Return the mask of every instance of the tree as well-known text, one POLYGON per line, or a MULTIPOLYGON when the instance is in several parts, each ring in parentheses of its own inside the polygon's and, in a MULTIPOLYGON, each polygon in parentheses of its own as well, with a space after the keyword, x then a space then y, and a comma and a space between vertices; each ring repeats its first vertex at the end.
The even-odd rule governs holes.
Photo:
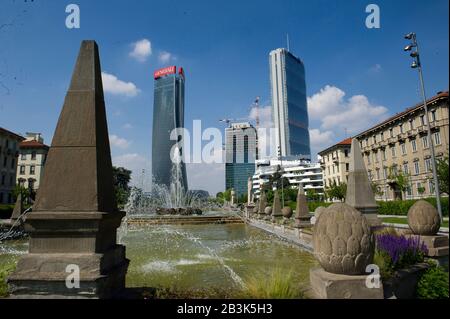
POLYGON ((312 189, 308 189, 306 192, 306 196, 308 200, 313 201, 319 201, 320 199, 320 195, 315 191, 317 190, 312 189))
POLYGON ((396 166, 391 166, 389 169, 389 174, 388 179, 392 181, 389 186, 394 190, 394 193, 398 196, 401 201, 403 197, 403 193, 410 187, 410 175, 401 171, 397 171, 396 166))
POLYGON ((327 197, 333 199, 337 199, 341 201, 344 201, 346 196, 347 189, 347 185, 346 183, 342 183, 338 184, 336 182, 332 182, 334 183, 330 186, 326 188, 327 197))
POLYGON ((123 208, 127 202, 130 194, 130 189, 129 184, 131 177, 131 171, 122 167, 113 167, 113 176, 114 188, 116 197, 116 201, 118 208, 123 208))
POLYGON ((380 196, 380 197, 384 195, 384 193, 380 186, 379 187, 378 183, 372 181, 371 183, 371 187, 373 192, 375 196, 380 196))
POLYGON ((450 194, 449 193, 449 180, 448 182, 449 176, 449 156, 444 156, 446 157, 437 159, 436 166, 437 175, 439 184, 439 189, 440 193, 450 194))
POLYGON ((30 193, 30 189, 23 187, 25 186, 16 185, 13 191, 13 196, 14 200, 16 200, 20 193, 22 197, 22 201, 27 202, 31 194, 30 193))

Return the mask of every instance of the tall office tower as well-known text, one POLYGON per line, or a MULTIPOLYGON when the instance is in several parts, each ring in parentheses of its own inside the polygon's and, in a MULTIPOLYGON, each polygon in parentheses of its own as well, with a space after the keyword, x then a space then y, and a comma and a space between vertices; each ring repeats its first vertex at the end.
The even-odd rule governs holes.
POLYGON ((272 117, 279 136, 277 140, 277 150, 281 151, 281 156, 293 156, 300 157, 304 159, 310 159, 310 149, 309 126, 306 95, 305 74, 304 66, 301 60, 284 48, 280 48, 270 52, 270 74, 271 86, 272 108, 272 117))
POLYGON ((255 169, 255 161, 257 158, 257 145, 256 141, 257 137, 257 129, 247 122, 242 122, 240 123, 234 123, 225 129, 225 134, 226 142, 225 146, 226 162, 225 181, 226 179, 226 189, 234 189, 238 197, 247 193, 247 188, 248 178, 253 176, 255 169))
MULTIPOLYGON (((153 130, 152 141, 152 172, 155 184, 164 185, 170 188, 172 177, 172 171, 174 168, 174 164, 171 159, 171 150, 177 141, 169 139, 171 132, 176 128, 184 128, 184 88, 185 78, 183 68, 179 67, 178 73, 176 65, 154 71, 154 77, 155 81, 154 88, 153 130)), ((181 174, 180 178, 183 186, 187 192, 188 188, 185 163, 180 163, 181 174)), ((180 156, 184 150, 180 146, 180 156)))

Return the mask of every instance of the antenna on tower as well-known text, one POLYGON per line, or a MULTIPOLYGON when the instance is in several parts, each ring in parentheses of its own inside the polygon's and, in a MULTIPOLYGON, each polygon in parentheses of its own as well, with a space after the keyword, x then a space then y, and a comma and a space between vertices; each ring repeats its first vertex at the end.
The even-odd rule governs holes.
POLYGON ((286 36, 287 44, 287 51, 291 52, 290 51, 290 46, 289 35, 287 32, 286 36))

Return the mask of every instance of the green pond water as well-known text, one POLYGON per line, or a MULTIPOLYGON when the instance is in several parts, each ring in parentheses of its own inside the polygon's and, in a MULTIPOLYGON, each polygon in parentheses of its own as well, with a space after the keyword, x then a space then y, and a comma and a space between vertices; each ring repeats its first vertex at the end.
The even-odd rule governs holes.
MULTIPOLYGON (((126 246, 126 253, 130 263, 126 280, 127 287, 151 287, 174 288, 178 290, 189 289, 202 289, 228 291, 238 291, 244 287, 250 278, 264 281, 276 270, 283 273, 291 273, 293 282, 303 287, 307 287, 309 280, 309 269, 316 264, 312 254, 303 251, 298 247, 283 241, 274 236, 256 228, 243 224, 209 224, 207 225, 176 225, 128 226, 127 231, 120 234, 120 242, 126 246)), ((27 252, 28 244, 26 240, 19 240, 0 243, 0 265, 17 259, 23 254, 27 252)))

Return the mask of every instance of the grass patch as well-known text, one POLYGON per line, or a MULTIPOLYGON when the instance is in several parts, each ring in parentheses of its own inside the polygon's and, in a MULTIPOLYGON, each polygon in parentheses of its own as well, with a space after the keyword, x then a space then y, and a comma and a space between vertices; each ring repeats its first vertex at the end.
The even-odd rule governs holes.
POLYGON ((287 272, 282 269, 277 267, 268 274, 264 272, 260 272, 248 277, 244 280, 245 284, 245 287, 242 292, 242 298, 255 299, 304 299, 305 297, 304 289, 299 285, 297 280, 295 280, 293 270, 287 271, 287 272))
MULTIPOLYGON (((406 224, 408 224, 407 218, 395 217, 381 217, 382 221, 385 223, 406 224)), ((441 225, 441 227, 445 227, 447 228, 449 227, 449 223, 448 219, 446 222, 445 219, 441 225)))
POLYGON ((17 261, 13 259, 9 259, 11 260, 4 261, 1 265, 0 263, 0 298, 3 298, 8 297, 9 293, 8 292, 8 287, 6 281, 7 277, 15 270, 17 261))

